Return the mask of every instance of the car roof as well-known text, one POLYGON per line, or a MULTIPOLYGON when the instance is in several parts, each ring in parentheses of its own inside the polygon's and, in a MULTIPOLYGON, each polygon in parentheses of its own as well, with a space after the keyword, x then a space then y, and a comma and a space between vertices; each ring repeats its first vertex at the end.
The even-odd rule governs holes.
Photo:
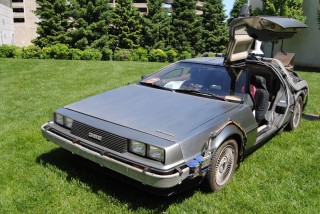
POLYGON ((222 57, 201 57, 197 58, 193 58, 179 61, 182 62, 194 63, 205 64, 219 66, 224 66, 223 62, 224 58, 222 57))

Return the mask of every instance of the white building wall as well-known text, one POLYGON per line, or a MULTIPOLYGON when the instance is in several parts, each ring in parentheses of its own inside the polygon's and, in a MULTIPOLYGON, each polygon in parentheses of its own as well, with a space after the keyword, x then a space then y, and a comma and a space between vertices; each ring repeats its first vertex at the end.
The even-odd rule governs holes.
POLYGON ((250 0, 249 3, 252 7, 253 8, 262 8, 263 4, 261 0, 250 0))
POLYGON ((36 31, 37 27, 37 18, 33 11, 35 11, 37 6, 35 0, 24 0, 23 2, 19 3, 12 2, 12 7, 15 8, 23 8, 25 12, 18 12, 14 13, 14 17, 15 21, 14 21, 15 41, 15 45, 18 46, 25 46, 32 45, 31 41, 37 37, 36 31), (23 20, 25 21, 17 22, 16 20, 19 19, 23 20))
MULTIPOLYGON (((320 41, 319 43, 320 35, 320 23, 318 23, 318 19, 317 14, 318 10, 320 10, 320 1, 312 0, 304 0, 303 8, 304 14, 307 18, 306 24, 308 25, 308 28, 302 31, 297 33, 293 38, 287 41, 284 41, 284 50, 287 50, 288 52, 292 52, 296 53, 295 58, 295 64, 299 66, 320 68, 320 41)), ((278 47, 279 50, 279 44, 278 47)))
POLYGON ((0 45, 14 45, 14 30, 13 17, 13 13, 12 8, 9 7, 2 4, 0 4, 0 45))
MULTIPOLYGON (((307 18, 306 23, 309 27, 299 32, 290 39, 284 40, 283 51, 288 52, 295 53, 295 65, 300 66, 307 67, 320 68, 320 41, 319 43, 320 35, 320 23, 318 23, 318 9, 320 12, 320 1, 316 0, 304 0, 303 7, 303 13, 307 18)), ((262 45, 266 56, 269 57, 271 56, 271 51, 272 47, 271 43, 266 43, 262 45)), ((276 46, 275 44, 274 54, 280 51, 281 45, 281 40, 276 46)), ((259 4, 260 0, 251 0, 252 2, 256 2, 256 4, 259 4)))

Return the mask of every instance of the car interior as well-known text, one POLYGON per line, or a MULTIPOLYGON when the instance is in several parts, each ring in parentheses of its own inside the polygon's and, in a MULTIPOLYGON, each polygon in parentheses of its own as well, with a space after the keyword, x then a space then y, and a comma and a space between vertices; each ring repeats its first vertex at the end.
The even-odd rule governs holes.
MULTIPOLYGON (((259 76, 265 79, 266 83, 266 90, 268 91, 269 95, 267 111, 265 115, 265 121, 259 125, 258 132, 258 136, 268 131, 274 127, 280 122, 284 115, 286 105, 282 105, 282 101, 286 101, 286 96, 284 92, 283 87, 281 82, 271 67, 267 67, 263 64, 257 64, 256 62, 252 63, 248 62, 247 65, 250 75, 250 77, 255 76, 259 76)), ((256 105, 253 98, 252 99, 254 105, 256 105)), ((254 111, 254 106, 253 109, 254 111)))

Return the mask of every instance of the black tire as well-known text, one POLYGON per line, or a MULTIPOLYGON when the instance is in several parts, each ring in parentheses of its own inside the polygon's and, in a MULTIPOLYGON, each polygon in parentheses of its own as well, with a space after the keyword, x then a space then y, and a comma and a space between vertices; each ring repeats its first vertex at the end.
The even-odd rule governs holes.
POLYGON ((211 162, 210 168, 206 176, 207 183, 209 190, 213 191, 217 191, 223 188, 231 179, 232 178, 236 168, 238 159, 238 146, 236 141, 232 139, 225 141, 217 150, 214 155, 214 157, 211 162))
POLYGON ((291 131, 295 129, 299 126, 302 114, 303 105, 302 101, 302 97, 299 96, 295 102, 295 105, 291 116, 289 122, 287 126, 287 130, 291 131))

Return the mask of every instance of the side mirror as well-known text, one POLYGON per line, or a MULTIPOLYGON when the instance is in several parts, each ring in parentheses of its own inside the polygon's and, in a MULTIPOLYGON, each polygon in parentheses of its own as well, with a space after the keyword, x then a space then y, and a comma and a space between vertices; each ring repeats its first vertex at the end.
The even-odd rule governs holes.
POLYGON ((147 78, 149 76, 146 74, 142 74, 141 79, 142 80, 147 78))

